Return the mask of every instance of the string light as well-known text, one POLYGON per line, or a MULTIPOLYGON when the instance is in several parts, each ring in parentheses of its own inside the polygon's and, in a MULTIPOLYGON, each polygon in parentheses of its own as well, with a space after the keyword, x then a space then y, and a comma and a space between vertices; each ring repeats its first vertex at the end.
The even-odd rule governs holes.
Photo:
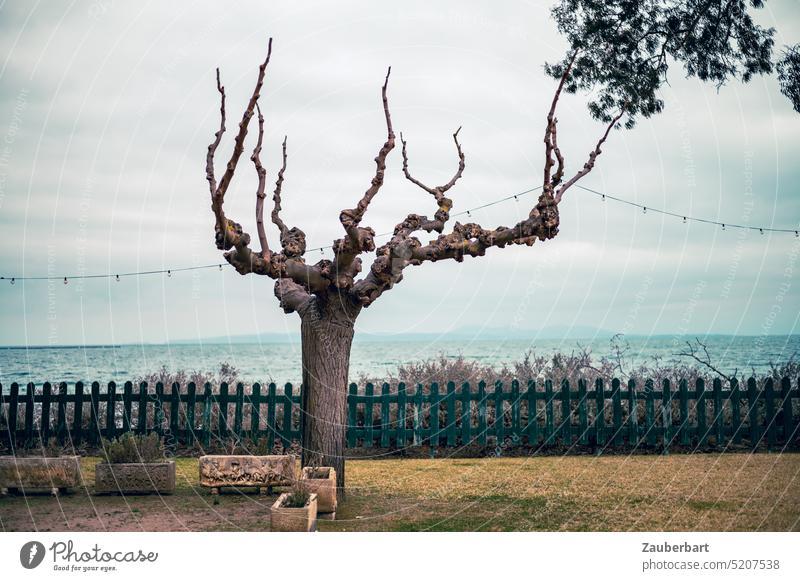
MULTIPOLYGON (((665 210, 657 209, 595 190, 576 183, 576 187, 586 192, 599 196, 604 203, 607 199, 642 209, 643 213, 647 214, 649 210, 654 213, 680 218, 684 224, 690 221, 699 222, 712 225, 720 225, 724 231, 727 227, 750 230, 758 230, 761 235, 766 231, 780 233, 794 233, 796 238, 800 238, 800 230, 752 226, 739 224, 728 224, 712 220, 682 215, 665 210)), ((224 265, 220 263, 197 266, 133 272, 114 274, 100 274, 67 276, 63 276, 63 283, 68 285, 68 278, 77 279, 115 278, 118 283, 122 277, 141 276, 166 273, 171 278, 173 272, 180 272, 216 268, 221 272, 224 265)), ((537 186, 460 212, 451 214, 451 218, 464 215, 471 217, 471 212, 493 206, 512 199, 518 202, 520 196, 540 190, 542 186, 537 186)), ((62 277, 53 276, 9 277, 0 276, 0 281, 8 280, 13 286, 17 280, 57 280, 62 277)), ((323 255, 326 249, 332 248, 332 245, 313 248, 323 255)), ((390 236, 394 232, 385 232, 376 235, 376 237, 383 237, 390 236)))

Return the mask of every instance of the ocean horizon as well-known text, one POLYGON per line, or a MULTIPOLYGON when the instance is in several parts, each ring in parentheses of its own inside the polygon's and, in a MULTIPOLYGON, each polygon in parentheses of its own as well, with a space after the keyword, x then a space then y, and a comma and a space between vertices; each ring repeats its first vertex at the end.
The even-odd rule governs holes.
MULTIPOLYGON (((116 345, 0 346, 0 383, 86 382, 131 381, 165 367, 170 371, 198 371, 216 373, 223 362, 237 367, 240 381, 253 382, 299 383, 301 376, 301 345, 296 341, 165 343, 120 344, 116 345)), ((378 340, 356 339, 351 350, 350 381, 356 381, 360 376, 381 377, 396 373, 398 366, 442 355, 449 358, 460 357, 498 368, 522 359, 529 350, 539 355, 573 352, 586 347, 598 359, 612 355, 611 338, 605 336, 592 338, 538 339, 460 339, 428 340, 395 338, 378 340)), ((708 348, 714 364, 725 373, 762 374, 770 371, 771 365, 787 361, 800 351, 800 334, 788 335, 712 335, 698 336, 708 348)), ((688 359, 678 355, 696 335, 663 335, 641 336, 631 335, 625 337, 629 347, 627 357, 632 364, 647 364, 659 359, 661 364, 688 363, 688 359)))

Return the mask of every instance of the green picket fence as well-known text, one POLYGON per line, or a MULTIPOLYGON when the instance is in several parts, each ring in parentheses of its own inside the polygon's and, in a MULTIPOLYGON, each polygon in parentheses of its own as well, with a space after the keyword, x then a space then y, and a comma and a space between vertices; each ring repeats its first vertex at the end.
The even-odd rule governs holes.
MULTIPOLYGON (((447 447, 478 446, 591 446, 599 449, 640 447, 655 448, 743 445, 773 449, 800 445, 800 384, 785 376, 781 381, 748 379, 743 385, 735 381, 724 386, 718 378, 709 385, 701 378, 691 387, 686 381, 636 384, 598 379, 590 385, 582 379, 576 387, 565 381, 555 384, 550 380, 487 386, 486 382, 422 386, 366 384, 361 390, 354 383, 349 386, 347 443, 349 447, 404 448, 414 446, 447 447)), ((288 383, 279 390, 274 383, 230 386, 223 382, 216 391, 209 383, 199 388, 194 384, 169 386, 125 383, 120 389, 113 381, 102 388, 96 381, 88 388, 79 381, 71 391, 66 384, 11 385, 8 394, 0 384, 0 440, 12 447, 32 446, 56 436, 61 442, 97 444, 101 437, 112 438, 128 430, 141 434, 156 432, 170 443, 209 445, 217 441, 266 438, 270 446, 298 441, 301 433, 300 390, 288 383)))

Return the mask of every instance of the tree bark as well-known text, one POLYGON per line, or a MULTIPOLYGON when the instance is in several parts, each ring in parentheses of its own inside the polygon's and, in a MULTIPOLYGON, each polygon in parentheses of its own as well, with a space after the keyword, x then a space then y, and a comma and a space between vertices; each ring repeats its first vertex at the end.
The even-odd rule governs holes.
POLYGON ((300 308, 301 321, 303 396, 301 406, 302 436, 302 466, 331 466, 336 470, 338 493, 340 497, 344 495, 345 477, 345 456, 347 421, 347 398, 349 363, 355 320, 361 308, 343 293, 332 292, 322 295, 315 295, 300 308))

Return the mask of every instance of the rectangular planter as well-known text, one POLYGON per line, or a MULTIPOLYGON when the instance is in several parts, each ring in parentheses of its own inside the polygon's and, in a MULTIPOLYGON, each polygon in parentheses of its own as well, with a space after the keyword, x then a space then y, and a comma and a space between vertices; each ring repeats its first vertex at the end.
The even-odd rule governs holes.
POLYGON ((176 466, 174 460, 156 463, 98 463, 95 468, 95 493, 145 494, 149 493, 170 494, 174 492, 176 484, 176 466))
POLYGON ((307 503, 304 507, 294 508, 284 507, 283 504, 288 498, 290 493, 282 493, 270 509, 271 530, 275 532, 308 532, 316 529, 317 511, 317 494, 311 494, 307 503))
POLYGON ((49 490, 54 494, 69 488, 77 487, 80 483, 80 465, 78 456, 71 456, 47 458, 41 457, 28 457, 20 458, 13 456, 0 457, 0 488, 3 493, 20 489, 24 492, 33 491, 49 490))
POLYGON ((330 467, 304 467, 302 471, 301 480, 304 489, 310 493, 316 493, 318 501, 317 509, 319 513, 328 514, 335 513, 337 506, 336 472, 334 468, 330 467))
POLYGON ((290 485, 295 482, 295 457, 291 455, 272 455, 262 456, 240 455, 207 455, 199 458, 200 484, 205 487, 210 487, 213 493, 217 493, 220 487, 257 487, 265 489, 272 486, 290 485))

